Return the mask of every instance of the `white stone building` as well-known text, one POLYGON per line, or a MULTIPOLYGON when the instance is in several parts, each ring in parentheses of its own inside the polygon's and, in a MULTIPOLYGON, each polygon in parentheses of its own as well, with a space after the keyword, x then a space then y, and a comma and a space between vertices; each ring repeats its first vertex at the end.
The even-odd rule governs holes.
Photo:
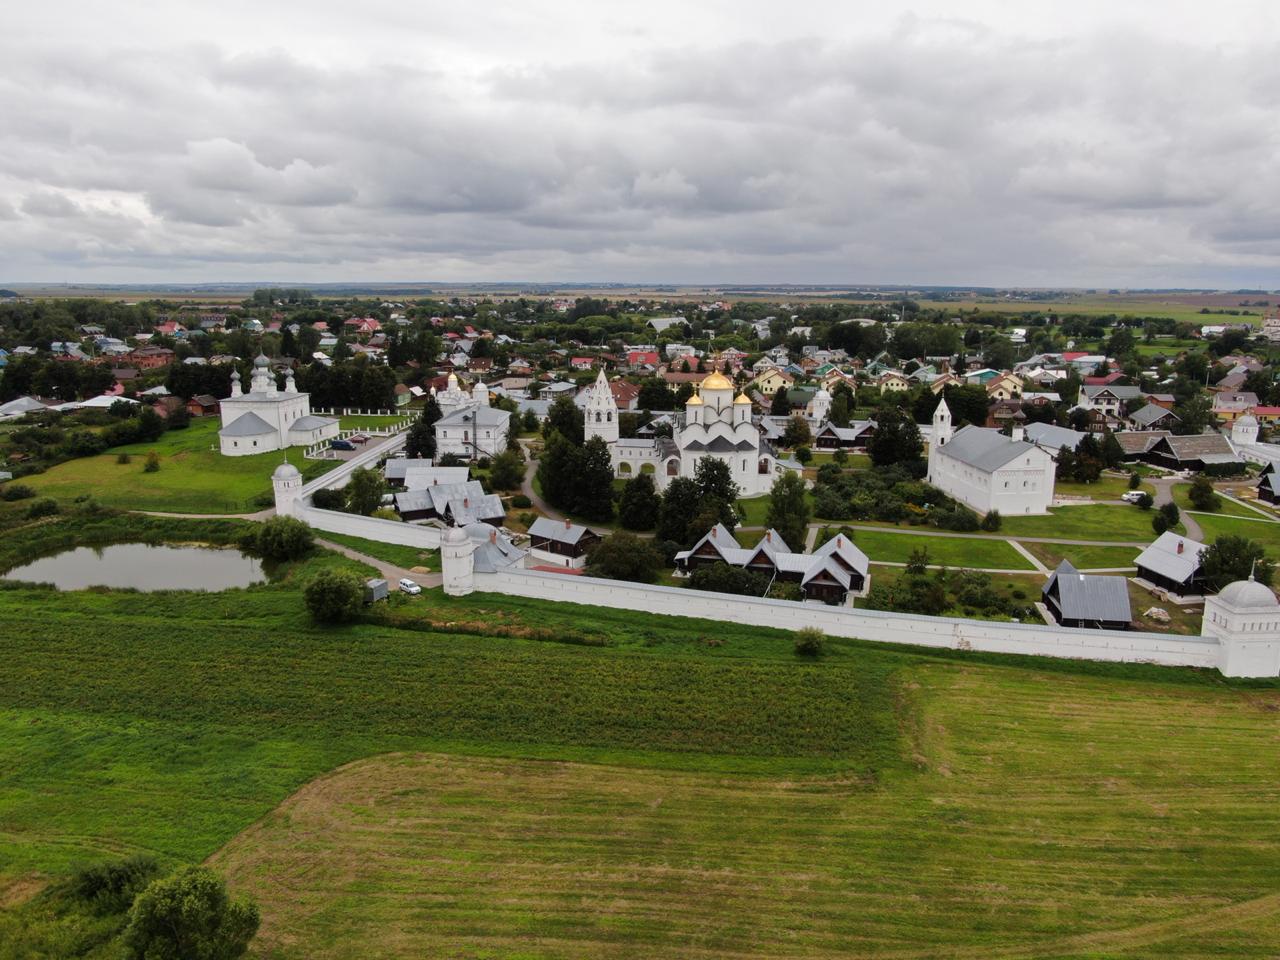
POLYGON ((254 360, 250 391, 242 392, 239 374, 233 371, 231 395, 220 401, 221 428, 219 434, 221 452, 228 456, 243 456, 284 449, 292 446, 313 444, 338 436, 339 420, 311 415, 309 395, 296 391, 292 369, 288 371, 284 390, 279 390, 268 360, 263 354, 254 360))
POLYGON ((944 400, 935 410, 928 462, 928 482, 982 514, 996 509, 1003 515, 1045 514, 1052 503, 1055 477, 1055 462, 1047 452, 1017 436, 1010 438, 995 430, 970 425, 953 434, 949 409, 944 400))
POLYGON ((1202 626, 1202 635, 1217 639, 1222 648, 1219 660, 1219 669, 1225 676, 1242 677, 1275 676, 1280 672, 1280 604, 1271 590, 1251 577, 1247 581, 1232 582, 1215 595, 1206 597, 1202 626))
POLYGON ((445 390, 434 394, 443 416, 434 424, 437 458, 450 454, 469 460, 495 456, 505 450, 511 415, 508 411, 490 406, 490 393, 483 381, 478 381, 469 394, 460 387, 456 376, 450 373, 445 390))
POLYGON ((601 436, 610 447, 615 473, 625 479, 642 472, 653 474, 657 488, 662 489, 675 477, 693 478, 699 460, 708 456, 724 461, 744 497, 768 493, 777 478, 788 471, 799 473, 802 465, 778 458, 762 435, 753 418, 751 401, 740 393, 735 399, 733 382, 717 371, 704 378, 686 404, 682 421, 675 426, 672 437, 618 439, 617 405, 603 375, 598 377, 586 406, 585 437, 601 436))

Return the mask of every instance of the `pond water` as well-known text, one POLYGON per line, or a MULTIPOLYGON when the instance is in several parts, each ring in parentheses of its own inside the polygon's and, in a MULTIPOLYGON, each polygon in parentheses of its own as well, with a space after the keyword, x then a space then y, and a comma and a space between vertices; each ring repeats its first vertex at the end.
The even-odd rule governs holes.
POLYGON ((247 586, 266 580, 260 560, 233 549, 127 543, 96 547, 80 547, 42 558, 4 574, 2 579, 50 583, 62 590, 75 590, 95 586, 135 588, 144 591, 179 589, 214 591, 247 586))

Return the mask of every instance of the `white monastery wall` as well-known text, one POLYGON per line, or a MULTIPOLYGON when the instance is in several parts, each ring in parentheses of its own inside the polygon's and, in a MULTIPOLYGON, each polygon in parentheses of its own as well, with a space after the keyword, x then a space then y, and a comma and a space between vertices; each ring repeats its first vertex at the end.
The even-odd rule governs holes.
POLYGON ((348 535, 381 542, 426 549, 438 549, 441 544, 441 532, 439 528, 316 508, 299 503, 294 506, 293 515, 317 530, 348 535))

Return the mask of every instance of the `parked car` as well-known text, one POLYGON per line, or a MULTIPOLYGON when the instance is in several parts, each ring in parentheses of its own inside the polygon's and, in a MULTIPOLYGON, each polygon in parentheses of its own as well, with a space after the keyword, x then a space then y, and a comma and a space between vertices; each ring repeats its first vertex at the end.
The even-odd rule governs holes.
POLYGON ((346 440, 340 439, 333 439, 330 444, 331 448, 336 450, 351 451, 355 451, 355 445, 346 440))
POLYGON ((347 438, 351 443, 363 445, 369 441, 369 436, 361 434, 355 434, 347 438))
POLYGON ((1140 502, 1145 495, 1142 491, 1134 490, 1123 493, 1121 500, 1132 504, 1140 502))
POLYGON ((416 595, 422 592, 422 587, 409 578, 401 578, 398 583, 399 589, 404 593, 410 595, 416 595))

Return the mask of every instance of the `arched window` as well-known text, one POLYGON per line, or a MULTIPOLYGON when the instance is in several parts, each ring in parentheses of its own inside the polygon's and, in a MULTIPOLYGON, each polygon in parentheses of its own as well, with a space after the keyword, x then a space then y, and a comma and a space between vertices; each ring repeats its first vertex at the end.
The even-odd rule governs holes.
POLYGON ((632 467, 630 463, 626 462, 619 463, 618 472, 620 476, 630 476, 632 472, 632 467))
POLYGON ((678 476, 679 466, 679 461, 675 459, 670 459, 667 464, 667 476, 678 476))

